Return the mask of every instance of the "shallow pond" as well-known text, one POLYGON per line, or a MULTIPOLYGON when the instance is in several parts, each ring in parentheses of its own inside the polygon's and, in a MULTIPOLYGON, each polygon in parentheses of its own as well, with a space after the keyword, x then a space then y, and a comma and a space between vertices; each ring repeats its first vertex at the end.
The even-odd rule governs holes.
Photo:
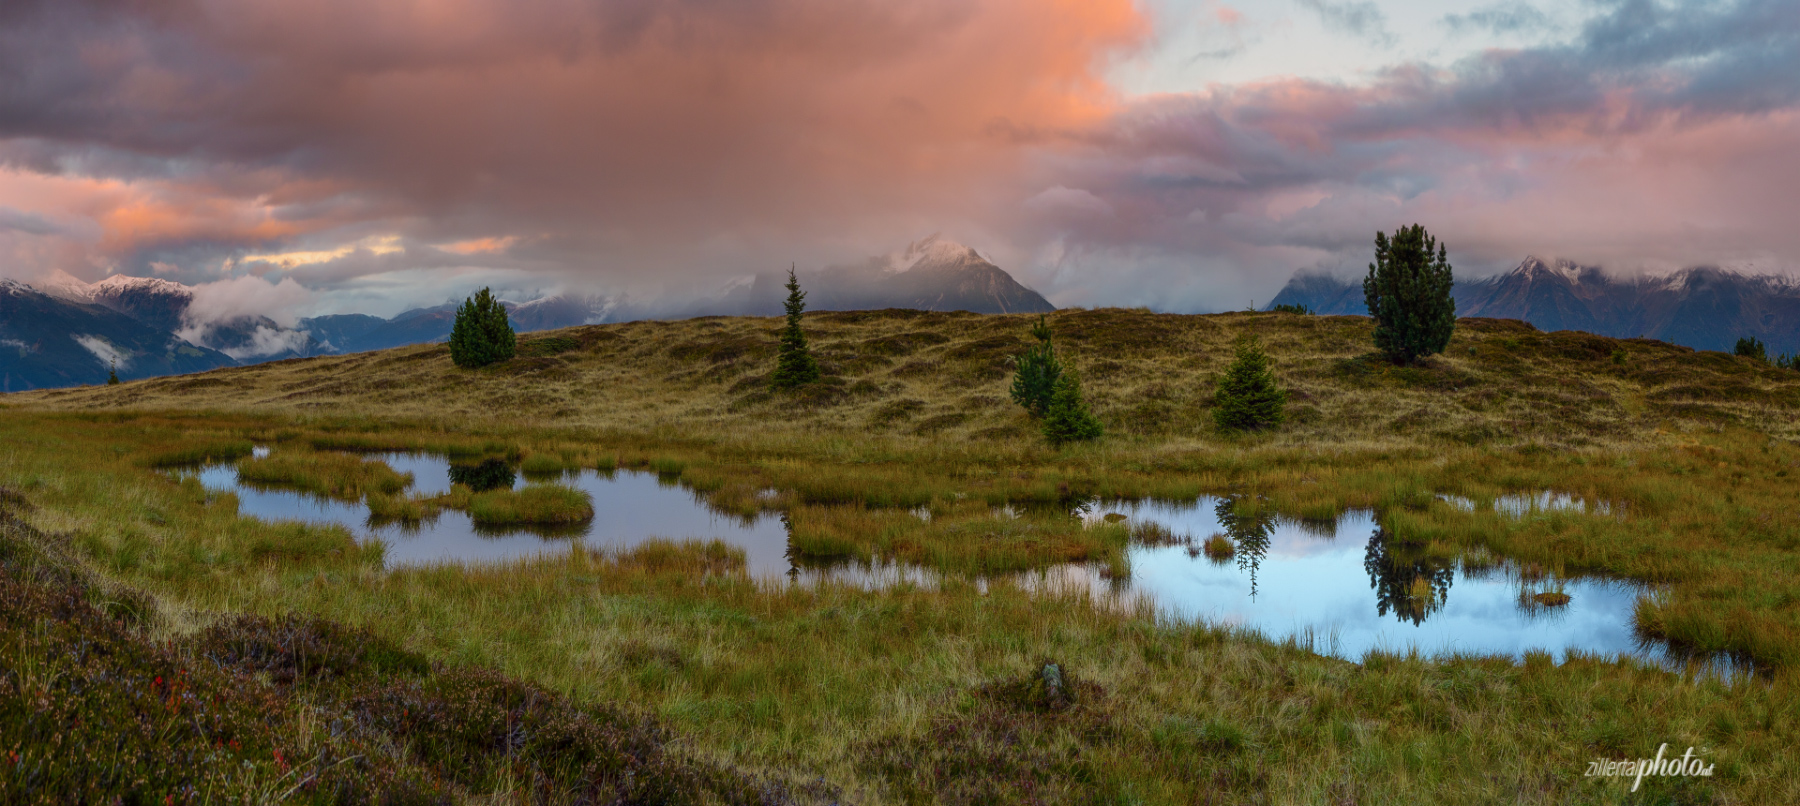
POLYGON ((1572 649, 1605 655, 1640 654, 1643 650, 1630 625, 1635 601, 1646 589, 1630 583, 1587 578, 1566 580, 1536 578, 1507 562, 1467 564, 1453 558, 1432 557, 1378 540, 1379 527, 1371 510, 1350 510, 1332 522, 1303 522, 1281 517, 1243 518, 1234 513, 1228 501, 1204 496, 1196 502, 1099 502, 1086 508, 1088 519, 1124 514, 1129 522, 1158 523, 1184 542, 1172 545, 1138 545, 1129 549, 1130 579, 1106 580, 1092 567, 1066 567, 1043 575, 1041 584, 1086 586, 1098 593, 1125 601, 1146 601, 1172 616, 1250 628, 1275 638, 1297 636, 1320 653, 1355 659, 1370 650, 1521 655, 1528 650, 1548 651, 1560 660, 1572 649), (1234 552, 1216 560, 1201 550, 1202 542, 1214 534, 1226 537, 1234 552), (1532 597, 1538 593, 1567 595, 1566 604, 1546 606, 1532 597))
MULTIPOLYGON (((371 525, 366 505, 345 503, 300 492, 240 484, 233 465, 217 465, 194 471, 205 488, 237 494, 240 514, 271 521, 292 520, 343 525, 361 540, 378 539, 385 544, 388 567, 444 562, 492 562, 566 553, 577 541, 590 548, 629 548, 652 538, 720 540, 745 549, 750 573, 760 575, 788 572, 786 528, 777 514, 746 519, 711 510, 689 490, 660 480, 655 474, 626 471, 604 474, 591 470, 557 476, 554 481, 589 493, 597 517, 577 530, 546 535, 528 528, 478 528, 466 513, 447 509, 425 523, 371 525)), ((398 472, 413 474, 412 492, 431 496, 449 492, 450 462, 441 456, 414 454, 371 454, 398 472)), ((515 475, 510 483, 516 490, 529 482, 515 475)))
MULTIPOLYGON (((1562 659, 1571 651, 1608 656, 1630 655, 1666 665, 1678 663, 1636 637, 1630 625, 1635 601, 1647 590, 1639 585, 1590 578, 1563 580, 1540 578, 1496 559, 1478 563, 1422 555, 1380 540, 1373 512, 1352 510, 1329 522, 1305 522, 1279 517, 1240 518, 1225 499, 1204 497, 1187 502, 1091 502, 1074 514, 1093 521, 1122 516, 1130 525, 1157 524, 1175 540, 1129 548, 1130 577, 1108 580, 1096 566, 1070 565, 1018 576, 1029 587, 1086 589, 1105 602, 1147 604, 1172 617, 1244 627, 1277 639, 1295 637, 1319 653, 1356 660, 1369 651, 1521 655, 1535 649, 1562 659), (1200 545, 1213 534, 1226 538, 1233 549, 1230 558, 1209 558, 1200 545), (1566 594, 1563 604, 1544 605, 1532 596, 1566 594)), ((878 588, 901 583, 932 587, 941 577, 931 570, 901 565, 795 566, 789 559, 787 527, 776 513, 744 518, 710 509, 700 495, 650 473, 580 471, 554 479, 592 495, 596 518, 576 533, 549 537, 524 529, 495 530, 476 527, 465 513, 449 510, 419 525, 370 525, 367 508, 282 489, 260 489, 239 483, 233 465, 191 470, 208 489, 235 492, 246 517, 341 524, 362 540, 381 540, 390 567, 439 562, 488 562, 564 553, 576 542, 589 548, 628 548, 652 538, 720 540, 745 550, 749 574, 760 577, 785 576, 799 584, 828 580, 878 588)), ((452 465, 440 455, 374 454, 398 472, 413 474, 412 493, 431 495, 450 491, 452 465)), ((1522 503, 1523 508, 1575 510, 1580 508, 1555 497, 1522 503)), ((502 483, 522 488, 528 481, 502 469, 502 483)), ((1508 500, 1495 505, 1510 510, 1522 507, 1508 500)))

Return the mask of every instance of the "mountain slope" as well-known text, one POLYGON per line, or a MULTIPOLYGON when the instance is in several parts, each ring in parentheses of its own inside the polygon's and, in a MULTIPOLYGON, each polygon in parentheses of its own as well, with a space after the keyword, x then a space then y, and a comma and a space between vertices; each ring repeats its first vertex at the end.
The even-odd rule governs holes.
MULTIPOLYGON (((932 311, 967 311, 977 313, 1047 313, 1057 310, 1054 305, 968 246, 934 237, 914 243, 899 255, 871 259, 864 264, 799 274, 809 311, 873 310, 899 308, 932 311)), ((689 315, 780 315, 787 274, 761 273, 748 286, 740 287, 719 303, 702 306, 689 315)))
POLYGON ((115 364, 120 378, 129 379, 201 371, 237 364, 229 355, 191 344, 112 309, 50 296, 23 284, 0 279, 0 390, 7 391, 104 383, 115 364))
MULTIPOLYGON (((1453 288, 1459 316, 1521 319, 1545 330, 1576 330, 1614 337, 1648 337, 1699 349, 1729 351, 1740 336, 1756 336, 1778 353, 1800 353, 1800 286, 1785 278, 1744 274, 1710 267, 1693 268, 1657 278, 1615 278, 1598 268, 1561 261, 1553 264, 1531 256, 1508 273, 1474 281, 1458 281, 1453 288)), ((1303 304, 1323 314, 1367 314, 1359 282, 1319 274, 1297 273, 1270 304, 1303 304)))

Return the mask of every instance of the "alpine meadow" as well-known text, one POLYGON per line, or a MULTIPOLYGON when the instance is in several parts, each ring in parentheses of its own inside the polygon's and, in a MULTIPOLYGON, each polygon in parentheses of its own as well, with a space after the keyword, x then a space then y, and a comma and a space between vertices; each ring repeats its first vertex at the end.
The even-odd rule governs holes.
POLYGON ((413 806, 1756 806, 1800 803, 1800 21, 1795 0, 911 0, 279 2, 10 0, 0 5, 0 806, 285 804, 413 806))

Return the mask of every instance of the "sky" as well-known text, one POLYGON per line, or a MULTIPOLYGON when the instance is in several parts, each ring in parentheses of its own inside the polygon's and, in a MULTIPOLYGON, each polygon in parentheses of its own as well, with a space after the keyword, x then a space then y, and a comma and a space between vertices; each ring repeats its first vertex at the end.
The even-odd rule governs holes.
POLYGON ((561 292, 618 294, 652 307, 717 294, 759 272, 858 264, 934 234, 970 245, 1057 304, 1203 312, 1263 305, 1297 269, 1356 274, 1370 261, 1374 233, 1420 222, 1445 243, 1460 276, 1491 275, 1536 254, 1635 274, 1706 265, 1800 274, 1800 4, 1789 0, 1144 0, 311 0, 10 0, 0 5, 0 276, 42 282, 59 272, 89 282, 117 273, 203 285, 221 309, 297 315, 353 311, 386 315, 493 286, 514 300, 561 292))

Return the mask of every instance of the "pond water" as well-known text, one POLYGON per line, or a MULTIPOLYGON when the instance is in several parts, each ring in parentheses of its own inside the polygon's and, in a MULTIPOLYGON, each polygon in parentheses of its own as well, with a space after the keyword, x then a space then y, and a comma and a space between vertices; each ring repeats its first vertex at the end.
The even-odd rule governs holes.
POLYGON ((1495 560, 1468 563, 1394 545, 1382 537, 1373 511, 1352 509, 1333 521, 1306 522, 1280 517, 1241 517, 1228 500, 1204 497, 1194 502, 1097 502, 1086 508, 1086 517, 1097 520, 1107 514, 1125 515, 1128 523, 1155 522, 1183 541, 1172 545, 1138 545, 1129 549, 1130 579, 1106 580, 1093 567, 1063 567, 1043 575, 1041 585, 1081 586, 1125 602, 1146 601, 1174 617, 1247 627, 1272 637, 1301 636, 1320 653, 1355 659, 1372 650, 1404 652, 1415 648, 1428 656, 1458 652, 1520 656, 1528 650, 1543 650, 1562 660, 1570 649, 1608 655, 1644 653, 1630 625, 1636 599, 1647 590, 1635 584, 1591 578, 1556 580, 1495 560), (1229 558, 1212 559, 1200 546, 1212 535, 1223 535, 1234 550, 1229 558), (1539 603, 1534 594, 1566 594, 1566 603, 1552 606, 1539 603))
MULTIPOLYGON (((788 572, 786 528, 778 514, 768 514, 746 519, 708 509, 692 492, 660 480, 655 474, 626 471, 604 474, 591 470, 562 475, 554 481, 589 493, 596 515, 592 522, 576 530, 547 535, 528 528, 478 528, 466 513, 445 509, 435 519, 413 525, 397 524, 371 525, 366 505, 346 503, 291 490, 253 487, 239 482, 234 465, 216 465, 193 471, 207 489, 236 493, 241 514, 271 521, 292 520, 343 525, 360 539, 384 542, 388 567, 444 562, 490 562, 528 558, 545 554, 566 554, 577 541, 590 548, 629 548, 652 538, 720 540, 745 549, 749 572, 758 576, 788 572)), ((372 454, 367 457, 385 462, 397 472, 413 474, 412 492, 430 496, 449 492, 451 463, 441 456, 417 454, 372 454)), ((517 490, 530 482, 515 475, 507 482, 517 490)))
MULTIPOLYGON (((1193 501, 1090 502, 1073 513, 1092 522, 1122 516, 1129 525, 1158 524, 1175 540, 1129 548, 1130 577, 1108 580, 1097 566, 1066 565, 1016 578, 1027 587, 1087 590, 1103 601, 1125 604, 1145 603, 1174 618, 1238 626, 1278 639, 1297 637, 1317 652, 1357 661, 1370 650, 1511 655, 1542 650, 1561 660, 1571 651, 1608 656, 1630 655, 1671 667, 1683 663, 1634 635, 1630 617, 1644 586, 1592 578, 1556 580, 1493 558, 1441 558, 1383 539, 1373 512, 1352 510, 1331 521, 1304 522, 1278 516, 1240 516, 1226 499, 1203 497, 1193 501), (1216 534, 1233 548, 1229 558, 1210 558, 1200 546, 1216 534)), ((551 536, 524 529, 494 530, 476 527, 465 513, 449 510, 419 525, 370 525, 367 508, 282 489, 260 489, 239 483, 234 466, 221 464, 192 471, 208 489, 235 492, 246 517, 342 524, 362 540, 381 540, 390 568, 438 562, 491 562, 565 553, 576 543, 591 548, 628 548, 651 538, 719 540, 745 549, 749 574, 760 577, 784 576, 800 585, 829 580, 875 589, 903 583, 932 588, 941 578, 935 571, 899 564, 795 566, 788 557, 788 530, 777 513, 744 518, 712 510, 698 494, 647 472, 581 470, 554 479, 592 495, 596 518, 577 532, 551 536)), ((452 466, 444 457, 418 454, 374 454, 398 472, 413 474, 412 493, 431 495, 450 491, 452 466)), ((1509 512, 1564 510, 1606 516, 1611 510, 1552 495, 1495 502, 1509 512)), ((520 488, 530 482, 500 466, 498 483, 520 488)))

